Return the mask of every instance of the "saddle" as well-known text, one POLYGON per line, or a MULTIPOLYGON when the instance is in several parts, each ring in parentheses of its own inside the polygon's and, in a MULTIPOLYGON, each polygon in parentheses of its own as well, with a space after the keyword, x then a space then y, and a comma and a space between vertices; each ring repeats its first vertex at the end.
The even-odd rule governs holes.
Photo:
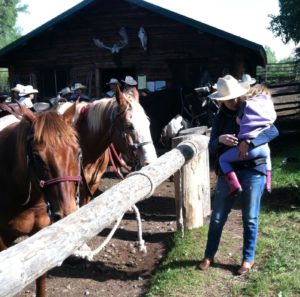
POLYGON ((0 103, 0 118, 10 114, 15 116, 16 118, 20 119, 22 118, 22 114, 20 110, 19 105, 16 103, 0 103))

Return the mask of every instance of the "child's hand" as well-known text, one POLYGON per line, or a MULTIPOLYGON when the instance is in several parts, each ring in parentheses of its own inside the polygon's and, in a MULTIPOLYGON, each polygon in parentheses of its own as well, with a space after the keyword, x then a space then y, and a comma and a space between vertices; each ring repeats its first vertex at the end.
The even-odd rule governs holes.
POLYGON ((243 160, 247 159, 248 155, 249 145, 246 141, 242 141, 239 145, 239 150, 238 154, 239 158, 243 160))

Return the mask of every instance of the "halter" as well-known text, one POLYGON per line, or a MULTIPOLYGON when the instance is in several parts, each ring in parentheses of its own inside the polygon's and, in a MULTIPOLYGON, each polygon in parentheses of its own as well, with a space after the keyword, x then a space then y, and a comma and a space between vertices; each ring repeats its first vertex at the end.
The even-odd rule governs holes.
POLYGON ((126 108, 127 109, 122 110, 116 114, 115 118, 112 117, 112 124, 110 132, 111 136, 111 140, 115 129, 117 129, 119 130, 122 137, 125 141, 127 145, 132 151, 134 154, 135 155, 136 155, 136 151, 146 145, 154 143, 151 141, 147 141, 140 143, 136 142, 134 143, 130 143, 127 136, 129 133, 126 132, 126 129, 122 120, 121 121, 121 128, 117 127, 115 123, 116 123, 117 119, 121 119, 121 116, 125 113, 131 109, 130 104, 128 104, 126 108))
MULTIPOLYGON (((78 166, 78 170, 79 174, 75 176, 65 176, 53 178, 48 180, 44 180, 39 178, 36 172, 37 167, 36 166, 37 161, 33 153, 32 146, 33 138, 33 133, 31 133, 27 138, 27 164, 28 168, 31 168, 33 172, 38 185, 43 190, 48 187, 59 183, 69 181, 78 183, 77 187, 76 200, 76 205, 79 205, 79 187, 81 179, 81 168, 80 163, 81 165, 82 156, 80 152, 77 158, 79 162, 78 166)), ((51 211, 50 202, 44 198, 47 205, 48 213, 49 217, 51 218, 51 211)), ((31 189, 31 183, 30 183, 28 196, 27 201, 22 205, 26 205, 29 202, 31 189)))

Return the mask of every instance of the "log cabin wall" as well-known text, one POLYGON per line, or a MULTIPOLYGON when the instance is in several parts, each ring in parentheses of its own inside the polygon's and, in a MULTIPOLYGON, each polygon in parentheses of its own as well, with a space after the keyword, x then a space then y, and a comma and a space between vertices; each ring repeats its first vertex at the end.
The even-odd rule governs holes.
POLYGON ((18 81, 28 83, 36 80, 36 85, 40 90, 42 96, 55 96, 55 92, 68 85, 79 82, 87 85, 91 96, 99 96, 106 87, 105 82, 111 77, 115 76, 119 79, 124 78, 126 74, 136 76, 141 74, 146 75, 148 81, 165 80, 170 85, 180 85, 190 87, 197 87, 203 83, 203 77, 209 77, 214 83, 218 77, 228 73, 240 77, 245 70, 252 74, 258 62, 252 51, 227 40, 199 30, 167 17, 121 0, 112 0, 110 1, 96 1, 76 12, 55 25, 42 32, 9 54, 9 66, 12 84, 18 81), (92 38, 99 38, 106 46, 111 46, 120 39, 118 32, 122 26, 127 30, 129 43, 118 54, 114 54, 108 49, 103 49, 95 46, 92 38), (138 34, 140 27, 144 27, 148 37, 147 51, 143 49, 138 34))

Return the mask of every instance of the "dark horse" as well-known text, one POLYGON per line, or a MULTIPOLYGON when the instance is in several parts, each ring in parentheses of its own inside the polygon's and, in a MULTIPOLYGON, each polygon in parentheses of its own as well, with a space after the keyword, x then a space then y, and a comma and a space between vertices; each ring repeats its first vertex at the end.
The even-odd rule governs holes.
MULTIPOLYGON (((53 222, 68 215, 77 209, 76 196, 78 184, 81 179, 79 157, 80 151, 76 131, 70 126, 75 110, 75 104, 72 111, 66 116, 61 116, 54 112, 48 112, 36 114, 21 106, 20 108, 23 115, 21 121, 9 125, 0 132, 0 250, 7 249, 19 236, 31 235, 53 222)), ((36 296, 45 296, 45 274, 36 280, 36 296)))
POLYGON ((140 96, 140 102, 150 119, 150 128, 154 144, 158 146, 162 130, 175 116, 179 114, 190 123, 190 127, 201 126, 199 125, 211 126, 213 116, 216 111, 216 107, 212 101, 207 96, 211 91, 210 86, 188 90, 181 88, 168 88, 148 94, 147 96, 140 96))

